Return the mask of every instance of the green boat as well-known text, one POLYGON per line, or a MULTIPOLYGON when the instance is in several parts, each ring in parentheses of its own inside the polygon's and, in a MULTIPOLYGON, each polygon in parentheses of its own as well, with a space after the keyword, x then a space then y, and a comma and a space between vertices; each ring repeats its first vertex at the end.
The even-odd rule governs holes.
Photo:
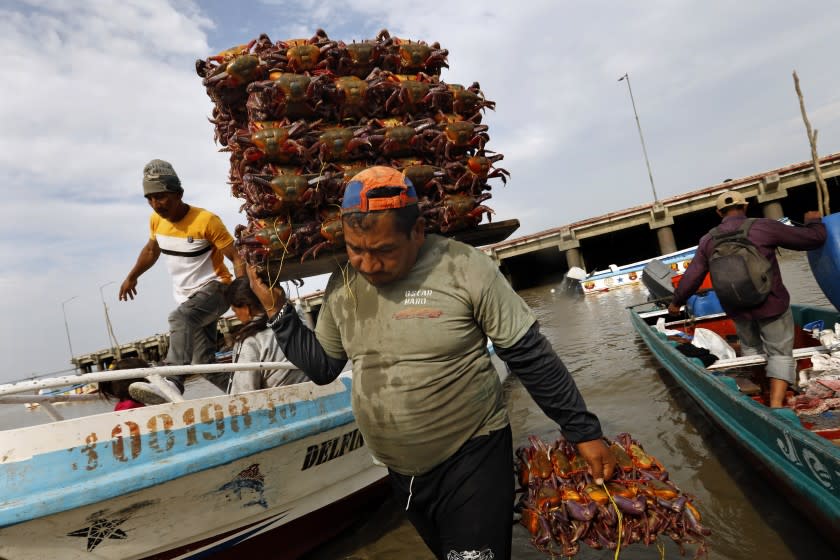
MULTIPOLYGON (((717 340, 738 348, 733 323, 723 313, 687 320, 668 314, 652 302, 629 307, 633 326, 660 363, 708 415, 737 443, 748 459, 787 497, 791 504, 801 510, 836 548, 840 551, 840 408, 793 410, 802 400, 790 392, 786 405, 793 408, 770 409, 766 404, 768 400, 763 378, 765 357, 740 357, 720 359, 706 366, 714 357, 697 356, 696 346, 684 347, 697 328, 709 329, 721 337, 717 340), (811 416, 803 413, 819 411, 811 416)), ((840 322, 840 311, 802 306, 791 306, 797 326, 794 355, 800 375, 816 374, 809 358, 815 352, 827 352, 818 339, 801 327, 821 320, 827 330, 840 322)))

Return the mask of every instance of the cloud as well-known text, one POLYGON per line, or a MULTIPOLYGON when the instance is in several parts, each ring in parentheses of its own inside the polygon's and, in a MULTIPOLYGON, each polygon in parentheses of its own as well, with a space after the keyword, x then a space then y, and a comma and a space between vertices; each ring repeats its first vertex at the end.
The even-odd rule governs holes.
MULTIPOLYGON (((219 192, 201 199, 231 201, 224 185, 225 156, 214 154, 211 125, 205 119, 212 108, 194 71, 193 61, 208 54, 206 33, 213 23, 190 4, 179 4, 180 12, 164 1, 80 3, 48 2, 19 2, 0 10, 0 41, 8 83, 13 85, 14 95, 5 95, 0 114, 6 132, 0 138, 0 179, 4 192, 4 205, 0 211, 1 253, 7 265, 0 274, 0 283, 6 294, 0 307, 5 317, 14 317, 0 344, 8 359, 0 380, 14 379, 38 371, 62 369, 68 362, 60 301, 79 296, 65 306, 76 353, 105 347, 103 314, 98 287, 101 282, 123 280, 148 234, 148 210, 139 190, 142 165, 156 155, 172 160, 193 195, 202 191, 195 185, 213 185, 219 192)), ((116 314, 123 324, 139 326, 132 336, 145 336, 165 327, 166 310, 174 305, 167 282, 150 282, 144 277, 140 287, 147 289, 144 305, 135 305, 131 315, 116 314)), ((110 298, 113 306, 115 286, 110 286, 110 298)))

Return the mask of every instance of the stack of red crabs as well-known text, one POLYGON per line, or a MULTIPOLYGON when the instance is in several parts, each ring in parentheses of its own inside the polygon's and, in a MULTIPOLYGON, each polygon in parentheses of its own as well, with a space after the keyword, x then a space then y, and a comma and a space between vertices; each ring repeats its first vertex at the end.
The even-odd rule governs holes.
POLYGON ((212 117, 217 144, 230 153, 229 182, 234 196, 241 198, 248 223, 236 227, 237 245, 247 261, 263 270, 290 257, 303 261, 344 245, 339 212, 345 185, 358 172, 372 165, 388 165, 404 171, 416 188, 428 231, 448 234, 477 226, 485 216, 489 222, 493 210, 483 204, 490 196, 490 178, 506 182, 509 172, 495 165, 503 156, 487 149, 489 127, 481 122, 485 109, 494 109, 494 102, 487 100, 476 81, 468 86, 441 81, 439 72, 447 66, 448 51, 438 44, 395 37, 384 29, 373 39, 347 43, 331 39, 320 29, 311 38, 275 41, 264 34, 248 43, 196 62, 196 68, 214 105, 212 117))
POLYGON ((682 555, 686 543, 698 544, 695 557, 706 554, 705 538, 711 532, 700 523, 701 517, 690 496, 680 491, 661 464, 626 432, 609 442, 618 462, 617 474, 603 485, 596 485, 587 470, 587 463, 576 452, 575 446, 561 437, 550 445, 535 436, 529 436, 530 445, 518 448, 516 466, 521 495, 516 508, 521 516, 520 521, 531 533, 534 546, 549 555, 571 557, 579 552, 581 542, 595 549, 614 549, 635 543, 654 544, 663 533, 677 543, 682 555))

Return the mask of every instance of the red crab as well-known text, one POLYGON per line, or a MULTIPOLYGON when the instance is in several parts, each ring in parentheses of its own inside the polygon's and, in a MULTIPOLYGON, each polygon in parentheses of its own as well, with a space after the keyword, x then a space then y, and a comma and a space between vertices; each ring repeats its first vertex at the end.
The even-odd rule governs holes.
POLYGON ((325 66, 324 62, 320 61, 322 51, 315 45, 304 44, 290 47, 286 52, 287 64, 287 68, 290 72, 297 73, 308 71, 325 66))
POLYGON ((324 130, 310 148, 309 157, 314 158, 316 154, 322 163, 339 160, 343 160, 360 157, 366 155, 359 148, 372 146, 367 137, 369 131, 368 127, 334 127, 324 130))
POLYGON ((447 172, 453 182, 455 190, 464 190, 477 195, 483 190, 488 189, 487 181, 492 178, 501 178, 505 185, 510 174, 506 169, 493 167, 493 163, 504 158, 502 154, 497 154, 488 157, 483 152, 467 157, 466 161, 457 160, 446 165, 447 172))
POLYGON ((263 159, 284 163, 292 161, 296 156, 300 157, 306 153, 306 148, 295 139, 305 127, 305 123, 300 121, 292 125, 274 128, 268 128, 251 133, 242 130, 233 139, 232 146, 242 152, 244 162, 251 162, 263 159), (243 145, 248 147, 241 151, 243 145))
POLYGON ((204 85, 208 87, 236 87, 246 85, 254 81, 262 79, 266 75, 267 69, 264 63, 256 55, 241 55, 234 58, 230 61, 218 67, 219 69, 203 80, 204 85))
POLYGON ((257 40, 253 40, 246 44, 236 46, 209 57, 205 60, 200 59, 196 60, 196 71, 199 76, 205 79, 205 85, 207 85, 207 79, 210 79, 217 75, 225 72, 228 64, 232 62, 239 57, 250 55, 252 47, 256 44, 257 40))
POLYGON ((342 75, 352 75, 363 78, 369 74, 374 68, 378 67, 381 61, 383 51, 381 45, 374 41, 363 41, 358 43, 354 42, 347 44, 339 44, 339 51, 340 53, 337 68, 338 73, 342 75))
POLYGON ((314 94, 314 89, 311 78, 306 75, 283 72, 272 72, 269 80, 260 81, 251 83, 247 88, 248 98, 246 106, 250 120, 255 121, 269 120, 279 118, 297 119, 313 117, 318 100, 314 94))
POLYGON ((445 194, 440 203, 425 211, 424 214, 430 231, 439 231, 443 233, 453 232, 468 228, 476 227, 485 213, 490 221, 494 210, 480 203, 492 197, 489 192, 477 197, 461 193, 445 194))
POLYGON ((399 59, 399 72, 404 73, 425 72, 428 74, 439 74, 441 69, 450 67, 447 63, 448 50, 440 48, 439 42, 429 45, 421 41, 416 42, 406 41, 400 41, 397 47, 399 59))
POLYGON ((252 182, 270 189, 275 201, 273 208, 276 214, 307 204, 313 204, 313 195, 315 191, 308 182, 311 177, 294 173, 285 173, 272 176, 246 174, 243 178, 244 183, 252 182))
POLYGON ((463 154, 474 148, 482 151, 489 138, 487 131, 489 126, 477 124, 471 121, 459 120, 440 125, 430 142, 433 149, 439 158, 442 154, 447 160, 453 160, 455 155, 463 154))
POLYGON ((310 255, 313 259, 317 257, 319 252, 326 248, 339 248, 344 246, 344 235, 339 206, 331 206, 322 209, 319 214, 321 221, 319 232, 320 236, 323 240, 314 244, 304 252, 301 258, 301 263, 310 255))
POLYGON ((381 119, 376 121, 382 128, 368 136, 384 157, 401 157, 424 151, 425 147, 423 132, 431 127, 435 127, 435 122, 431 119, 424 119, 403 123, 398 119, 381 119))
POLYGON ((238 225, 235 230, 236 238, 236 246, 245 257, 248 263, 259 266, 264 266, 271 259, 283 259, 296 254, 297 250, 296 238, 292 234, 292 225, 287 217, 278 216, 268 219, 249 220, 249 226, 238 225))
POLYGON ((355 76, 345 76, 334 78, 333 86, 332 103, 335 108, 335 116, 340 121, 350 117, 361 118, 369 115, 370 109, 367 96, 368 88, 368 82, 355 76))
POLYGON ((399 166, 404 174, 412 183, 418 195, 425 196, 430 196, 438 192, 444 188, 442 181, 445 177, 444 171, 439 167, 420 163, 421 160, 413 160, 413 162, 406 165, 404 163, 399 166))
POLYGON ((386 91, 387 95, 383 102, 386 114, 399 115, 403 114, 418 115, 429 111, 428 94, 437 81, 432 77, 422 73, 411 75, 396 74, 386 71, 376 70, 367 78, 371 83, 371 89, 375 91, 381 90, 386 91))
POLYGON ((495 102, 486 99, 480 89, 478 82, 474 82, 469 88, 459 84, 446 84, 441 82, 431 88, 425 100, 431 108, 446 113, 453 113, 469 121, 480 122, 482 111, 487 108, 495 109, 495 102))
POLYGON ((330 40, 325 31, 319 28, 311 39, 294 39, 278 42, 278 48, 286 48, 285 57, 287 70, 294 73, 326 69, 329 61, 324 54, 338 47, 338 43, 330 40))

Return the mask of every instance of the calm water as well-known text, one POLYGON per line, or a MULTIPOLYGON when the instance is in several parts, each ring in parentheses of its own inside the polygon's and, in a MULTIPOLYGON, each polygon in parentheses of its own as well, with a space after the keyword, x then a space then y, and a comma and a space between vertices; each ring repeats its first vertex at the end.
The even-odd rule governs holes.
MULTIPOLYGON (((807 524, 801 515, 743 460, 732 442, 719 431, 658 365, 631 328, 625 307, 646 300, 644 287, 632 287, 579 299, 568 299, 551 292, 551 285, 520 292, 538 316, 542 329, 570 369, 591 410, 600 416, 606 436, 629 432, 663 463, 682 490, 695 496, 705 524, 713 532, 708 541, 711 559, 746 559, 837 558, 837 553, 807 524)), ((310 553, 305 560, 368 559, 430 560, 434 558, 403 516, 398 505, 388 500, 330 543, 310 553)), ((551 441, 558 433, 556 425, 545 417, 514 377, 505 382, 516 446, 525 445, 530 433, 551 441)), ((795 302, 829 305, 814 282, 803 254, 786 252, 781 258, 783 275, 795 302)), ((513 558, 526 560, 548 558, 531 546, 526 530, 518 524, 514 526, 513 558)), ((4 429, 34 423, 39 413, 8 406, 0 409, 0 424, 4 429)), ((638 544, 621 550, 623 560, 659 559, 658 550, 638 544)), ((70 416, 111 409, 107 404, 60 406, 61 413, 70 416)), ((577 559, 613 559, 612 551, 594 551, 583 545, 577 559)), ((679 549, 666 537, 664 541, 666 558, 679 558, 679 549)), ((689 545, 686 558, 691 558, 695 549, 689 545)))
MULTIPOLYGON (((590 409, 598 414, 608 438, 627 430, 663 463, 683 491, 695 495, 705 524, 713 533, 709 540, 709 558, 785 560, 795 558, 837 558, 837 553, 806 523, 800 514, 743 460, 732 442, 710 421, 660 367, 630 326, 625 307, 645 300, 648 292, 641 286, 570 300, 550 292, 551 285, 520 292, 538 316, 543 331, 570 369, 590 409)), ((339 538, 309 555, 306 560, 373 559, 434 560, 395 502, 388 502, 339 538)), ((508 379, 506 386, 516 446, 525 445, 529 434, 537 434, 545 440, 553 439, 559 431, 554 423, 544 416, 515 378, 508 379)), ((795 302, 829 306, 812 277, 803 253, 785 253, 781 259, 783 276, 795 302)), ((514 526, 513 558, 527 560, 549 558, 532 547, 527 531, 519 524, 514 526)), ((659 559, 657 548, 637 544, 621 550, 621 559, 659 559)), ((613 559, 612 551, 595 551, 583 545, 577 559, 613 559)), ((678 547, 665 536, 665 558, 680 558, 678 547)), ((688 545, 685 557, 692 558, 695 549, 688 545)))

